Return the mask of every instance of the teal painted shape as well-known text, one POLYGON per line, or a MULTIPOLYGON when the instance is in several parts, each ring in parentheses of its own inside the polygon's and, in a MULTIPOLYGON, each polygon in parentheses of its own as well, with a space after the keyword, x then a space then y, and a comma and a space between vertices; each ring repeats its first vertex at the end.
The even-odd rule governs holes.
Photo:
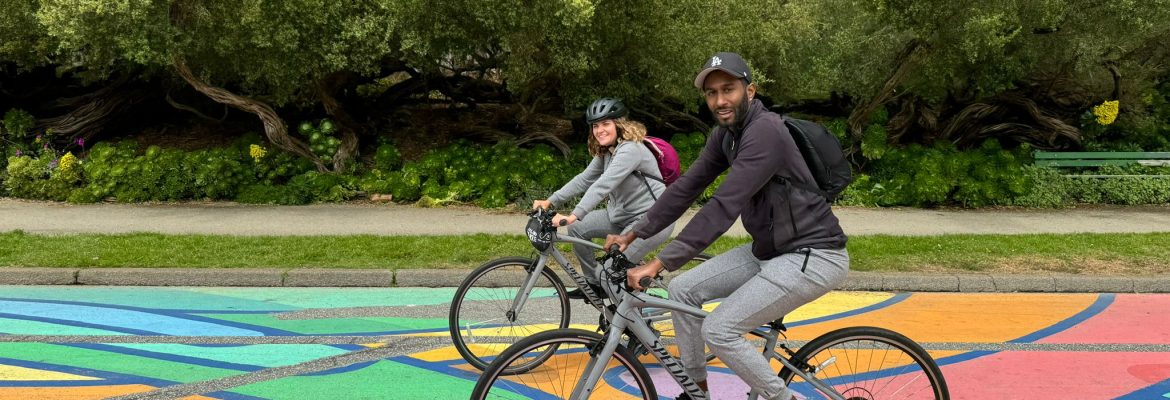
POLYGON ((0 333, 14 335, 82 335, 86 336, 109 335, 128 335, 125 333, 92 328, 68 326, 44 322, 0 318, 0 333))
POLYGON ((262 314, 203 314, 202 316, 219 320, 230 321, 278 329, 303 334, 337 334, 341 335, 353 333, 384 332, 393 331, 446 328, 448 321, 444 318, 397 318, 387 317, 287 320, 277 319, 274 315, 262 314))
POLYGON ((0 286, 0 298, 17 298, 24 299, 81 302, 171 310, 204 310, 247 311, 251 310, 264 311, 285 311, 298 309, 293 306, 284 305, 278 302, 269 302, 247 298, 221 295, 178 288, 145 288, 62 286, 49 287, 27 286, 0 286))
POLYGON ((242 363, 267 367, 285 366, 346 353, 348 351, 325 345, 273 344, 236 346, 228 347, 208 347, 177 344, 114 344, 113 346, 146 351, 212 360, 230 363, 242 363))
POLYGON ((206 294, 273 303, 300 308, 333 308, 383 306, 429 305, 445 304, 451 302, 455 288, 191 288, 192 291, 206 294))
POLYGON ((390 361, 383 360, 365 368, 338 374, 287 377, 240 387, 229 391, 236 393, 277 400, 288 399, 407 399, 429 400, 466 398, 474 386, 474 381, 451 376, 438 372, 390 361))

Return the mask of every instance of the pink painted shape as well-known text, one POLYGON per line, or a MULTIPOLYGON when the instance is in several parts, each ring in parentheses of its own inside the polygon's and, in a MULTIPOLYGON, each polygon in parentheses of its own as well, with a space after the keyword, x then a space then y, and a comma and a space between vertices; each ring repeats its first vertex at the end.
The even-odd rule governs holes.
POLYGON ((1081 400, 1110 399, 1124 395, 1170 378, 1170 353, 1021 352, 1002 352, 942 367, 942 371, 947 381, 953 399, 983 400, 988 399, 1077 399, 1081 400))
POLYGON ((1119 294, 1111 305, 1102 312, 1068 329, 1038 341, 1038 343, 1106 343, 1129 344, 1170 344, 1170 295, 1136 294, 1119 294))
MULTIPOLYGON (((743 399, 750 389, 740 378, 734 375, 723 372, 708 370, 708 383, 713 399, 743 399)), ((655 385, 655 389, 660 397, 674 398, 680 395, 682 391, 680 387, 665 369, 656 367, 647 369, 655 385)))

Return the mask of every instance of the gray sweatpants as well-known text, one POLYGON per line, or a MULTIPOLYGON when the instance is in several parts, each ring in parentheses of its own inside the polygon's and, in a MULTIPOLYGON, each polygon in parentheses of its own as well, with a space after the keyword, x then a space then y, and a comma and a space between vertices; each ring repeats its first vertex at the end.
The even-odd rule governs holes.
MULTIPOLYGON (((582 219, 569 226, 568 231, 570 236, 587 240, 599 238, 604 238, 609 234, 625 233, 631 229, 642 217, 634 218, 623 226, 618 225, 611 221, 608 213, 602 211, 589 213, 582 219)), ((636 240, 629 245, 624 253, 630 261, 637 263, 642 260, 645 256, 668 240, 674 229, 674 224, 672 224, 650 238, 636 240)), ((582 245, 573 245, 573 250, 582 265, 582 269, 589 282, 597 284, 594 276, 597 263, 595 259, 595 249, 582 245)))
POLYGON ((706 381, 704 343, 731 369, 751 387, 759 391, 762 398, 788 400, 793 396, 759 350, 743 337, 746 333, 791 312, 800 306, 814 300, 839 285, 846 277, 849 267, 849 258, 845 249, 833 250, 810 249, 807 261, 803 250, 763 261, 752 256, 750 243, 719 255, 671 280, 668 289, 670 299, 697 307, 710 300, 726 298, 706 319, 673 312, 674 327, 682 362, 687 374, 697 381, 706 381))

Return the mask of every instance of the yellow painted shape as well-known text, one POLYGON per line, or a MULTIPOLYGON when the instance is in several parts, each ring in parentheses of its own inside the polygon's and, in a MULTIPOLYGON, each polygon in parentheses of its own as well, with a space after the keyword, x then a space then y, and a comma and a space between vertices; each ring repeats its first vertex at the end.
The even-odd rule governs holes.
POLYGON ((1072 316, 1090 306, 1098 297, 1093 294, 1049 294, 995 293, 983 294, 961 293, 916 293, 906 300, 885 308, 871 312, 836 320, 789 329, 789 337, 793 339, 808 340, 823 333, 843 327, 864 325, 881 327, 893 330, 920 342, 971 342, 998 343, 1015 339, 1048 327, 1072 316))
POLYGON ((71 380, 86 381, 99 380, 100 378, 91 377, 52 371, 48 371, 15 366, 0 365, 0 381, 10 380, 31 381, 66 380, 71 380))
MULTIPOLYGON (((786 323, 792 323, 850 311, 874 305, 894 297, 893 293, 865 292, 832 292, 796 309, 784 319, 786 323)), ((674 337, 674 331, 671 321, 665 320, 653 323, 653 327, 661 332, 664 337, 674 337)), ((709 312, 714 310, 719 303, 706 303, 703 308, 709 312)))
POLYGON ((838 292, 834 291, 798 308, 785 318, 785 322, 797 322, 855 310, 871 306, 883 302, 895 296, 891 293, 869 292, 838 292))
POLYGON ((155 387, 144 385, 117 385, 113 386, 60 387, 40 387, 0 388, 0 399, 39 399, 72 400, 104 399, 104 398, 136 393, 146 392, 155 389, 155 387))

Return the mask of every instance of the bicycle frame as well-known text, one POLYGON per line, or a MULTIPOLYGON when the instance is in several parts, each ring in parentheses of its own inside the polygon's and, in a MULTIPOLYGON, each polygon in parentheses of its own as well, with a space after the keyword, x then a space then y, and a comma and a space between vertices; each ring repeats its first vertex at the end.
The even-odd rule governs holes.
MULTIPOLYGON (((704 318, 709 314, 707 311, 675 301, 655 297, 645 293, 628 291, 609 283, 606 279, 605 288, 612 298, 621 299, 613 315, 622 317, 610 319, 612 327, 607 334, 602 348, 595 357, 591 357, 585 369, 586 373, 576 384, 571 399, 584 399, 589 397, 621 340, 622 334, 627 332, 638 339, 651 350, 650 352, 692 399, 703 399, 707 398, 691 377, 686 374, 679 360, 668 353, 655 333, 647 324, 640 311, 644 307, 649 306, 704 318)), ((825 383, 792 364, 786 357, 778 356, 775 350, 780 335, 775 331, 759 328, 752 332, 767 340, 763 353, 767 359, 775 359, 834 400, 846 400, 842 396, 825 383)), ((753 388, 747 399, 756 399, 760 394, 753 388)))
POLYGON ((552 244, 546 250, 542 251, 533 269, 529 273, 528 278, 514 300, 510 311, 517 314, 523 307, 547 263, 550 257, 555 260, 585 294, 589 303, 605 314, 607 319, 611 316, 598 294, 594 292, 584 276, 571 266, 566 256, 554 245, 560 243, 578 244, 601 250, 602 246, 587 240, 571 237, 562 237, 554 234, 552 244))

